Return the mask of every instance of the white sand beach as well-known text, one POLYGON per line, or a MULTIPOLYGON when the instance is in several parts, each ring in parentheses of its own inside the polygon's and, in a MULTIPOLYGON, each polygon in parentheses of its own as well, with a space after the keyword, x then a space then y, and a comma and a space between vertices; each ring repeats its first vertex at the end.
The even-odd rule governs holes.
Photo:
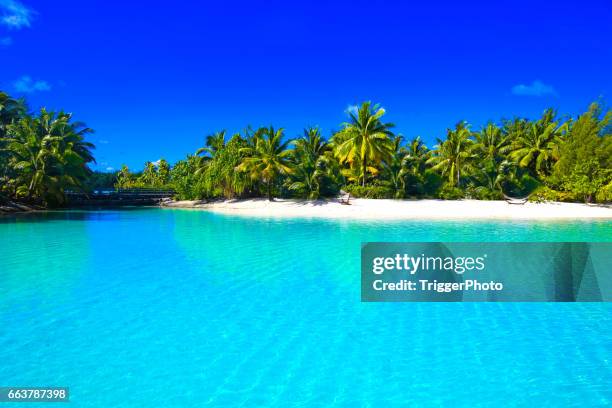
POLYGON ((523 205, 509 204, 503 201, 456 200, 452 201, 436 200, 407 200, 351 199, 349 205, 344 205, 335 200, 320 200, 314 201, 278 199, 272 202, 264 199, 247 199, 210 202, 192 201, 177 201, 165 203, 164 207, 198 209, 233 215, 259 217, 295 217, 314 218, 403 220, 420 219, 528 219, 538 220, 551 219, 612 219, 612 208, 608 206, 600 206, 575 203, 527 203, 523 205))

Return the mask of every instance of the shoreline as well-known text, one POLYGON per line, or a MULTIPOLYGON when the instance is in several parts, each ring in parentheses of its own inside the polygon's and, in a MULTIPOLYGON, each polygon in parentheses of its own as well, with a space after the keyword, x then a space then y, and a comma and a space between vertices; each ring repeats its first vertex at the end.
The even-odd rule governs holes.
POLYGON ((381 199, 351 199, 350 205, 343 205, 337 199, 325 200, 312 200, 278 199, 272 202, 265 199, 243 199, 210 202, 198 201, 174 201, 162 203, 162 208, 204 210, 229 215, 272 218, 316 218, 358 220, 451 220, 472 219, 543 220, 612 220, 612 210, 611 206, 553 202, 541 203, 526 203, 522 205, 510 204, 504 201, 454 200, 403 200, 381 199))
POLYGON ((22 204, 17 202, 9 201, 0 204, 0 215, 21 214, 29 213, 39 211, 42 209, 31 205, 22 204))

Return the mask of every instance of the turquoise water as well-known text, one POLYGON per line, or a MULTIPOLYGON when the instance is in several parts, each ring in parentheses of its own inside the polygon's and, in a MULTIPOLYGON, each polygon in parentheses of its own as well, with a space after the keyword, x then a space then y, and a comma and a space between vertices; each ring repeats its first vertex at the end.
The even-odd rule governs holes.
POLYGON ((360 303, 360 245, 361 241, 609 241, 612 237, 612 222, 409 222, 388 223, 305 220, 253 220, 192 210, 143 210, 90 212, 59 212, 0 219, 0 386, 70 386, 72 407, 148 407, 229 406, 233 407, 340 406, 356 407, 431 406, 602 406, 612 404, 612 304, 480 304, 360 303))

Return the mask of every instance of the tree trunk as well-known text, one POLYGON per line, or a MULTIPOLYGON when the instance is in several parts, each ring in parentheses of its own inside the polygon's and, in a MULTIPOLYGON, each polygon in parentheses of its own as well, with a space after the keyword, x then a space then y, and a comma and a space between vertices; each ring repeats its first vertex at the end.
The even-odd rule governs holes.
POLYGON ((273 201, 272 192, 272 183, 270 179, 267 183, 267 193, 268 199, 269 201, 273 201))
POLYGON ((365 187, 366 182, 367 164, 367 160, 366 156, 364 156, 362 162, 363 169, 363 173, 362 186, 365 187))

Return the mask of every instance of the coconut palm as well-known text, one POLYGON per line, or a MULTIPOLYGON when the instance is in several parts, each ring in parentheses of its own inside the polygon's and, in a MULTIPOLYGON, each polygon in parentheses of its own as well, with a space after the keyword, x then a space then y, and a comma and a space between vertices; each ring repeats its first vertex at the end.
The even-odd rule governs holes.
POLYGON ((371 106, 371 102, 363 102, 357 112, 349 111, 349 122, 345 122, 342 129, 337 137, 335 153, 341 163, 347 163, 351 166, 356 163, 360 171, 359 176, 362 182, 362 186, 365 186, 368 171, 377 173, 377 167, 382 161, 391 157, 393 150, 393 144, 390 138, 393 134, 390 129, 395 126, 391 123, 384 123, 380 120, 386 111, 378 105, 371 106))
POLYGON ((206 137, 205 147, 200 148, 196 151, 196 155, 202 155, 208 154, 211 158, 214 157, 217 152, 221 150, 225 147, 225 141, 226 131, 222 130, 206 137))
POLYGON ((288 186, 289 190, 295 191, 300 196, 310 199, 318 199, 320 196, 320 188, 321 190, 320 178, 322 175, 322 171, 316 168, 312 169, 297 165, 293 169, 292 176, 288 186))
POLYGON ((327 154, 330 150, 330 146, 323 138, 319 128, 313 127, 304 129, 303 136, 291 142, 295 147, 293 151, 293 160, 292 164, 293 170, 290 180, 288 182, 288 188, 301 196, 304 196, 310 199, 317 199, 321 194, 321 190, 322 184, 329 184, 329 157, 327 154))
POLYGON ((0 138, 6 137, 6 130, 7 126, 25 115, 26 111, 25 101, 22 99, 15 99, 11 97, 6 93, 0 91, 0 138))
POLYGON ((71 122, 72 115, 62 112, 55 113, 47 111, 43 108, 36 117, 26 116, 7 127, 7 137, 2 140, 7 144, 4 149, 9 157, 9 166, 18 173, 15 183, 15 194, 26 199, 39 199, 46 203, 62 203, 64 198, 64 188, 80 188, 91 172, 86 164, 94 161, 91 151, 95 146, 85 140, 86 135, 93 131, 80 122, 71 122))
MULTIPOLYGON (((243 172, 237 172, 236 168, 242 161, 244 155, 241 152, 242 149, 249 146, 244 138, 239 133, 235 133, 229 140, 222 149, 218 150, 212 159, 207 162, 206 169, 201 180, 201 186, 205 196, 210 197, 221 196, 228 199, 233 198, 241 194, 252 186, 252 182, 247 174, 243 172)), ((199 176, 199 169, 195 174, 199 176)))
POLYGON ((425 172, 427 159, 428 159, 430 154, 428 149, 421 139, 420 137, 416 137, 407 144, 406 156, 405 154, 402 165, 403 173, 406 174, 421 174, 425 172))
POLYGON ((307 162, 314 165, 319 158, 325 154, 325 152, 329 150, 329 146, 323 138, 318 127, 312 127, 304 129, 303 136, 293 141, 292 143, 295 147, 294 154, 297 161, 303 162, 307 162))
POLYGON ((205 142, 205 146, 198 149, 195 154, 197 161, 198 167, 195 173, 196 176, 200 176, 204 173, 208 165, 210 160, 212 160, 219 151, 223 150, 226 144, 225 139, 226 132, 225 129, 207 136, 205 142))
POLYGON ((447 178, 449 185, 459 187, 461 180, 461 174, 472 169, 472 162, 474 155, 472 151, 473 141, 471 138, 472 134, 467 123, 463 121, 458 123, 454 129, 447 129, 447 136, 446 140, 438 139, 438 144, 434 150, 432 157, 427 160, 427 163, 432 165, 432 169, 440 172, 442 176, 447 178))
POLYGON ((399 135, 394 137, 392 141, 393 147, 393 151, 391 157, 386 160, 383 165, 383 177, 393 192, 395 198, 403 198, 406 190, 405 178, 404 177, 402 165, 407 154, 407 152, 404 146, 402 146, 403 136, 399 135))
POLYGON ((272 127, 268 127, 256 132, 252 146, 241 148, 241 152, 244 156, 241 163, 236 169, 242 172, 248 172, 253 181, 260 181, 266 185, 268 199, 272 202, 273 198, 272 187, 280 175, 286 175, 292 173, 290 161, 291 151, 287 148, 291 141, 283 141, 284 132, 283 128, 276 130, 272 127))
POLYGON ((430 156, 430 152, 423 142, 420 137, 414 137, 406 146, 406 152, 401 163, 401 168, 400 175, 403 181, 407 193, 419 194, 423 192, 425 183, 425 173, 428 169, 427 161, 430 156))
POLYGON ((545 111, 541 119, 530 124, 524 131, 517 135, 513 142, 512 149, 509 157, 517 163, 520 167, 527 168, 533 172, 533 174, 542 177, 549 175, 552 166, 559 157, 559 146, 569 127, 569 122, 561 124, 554 120, 555 116, 554 110, 550 109, 545 111))
POLYGON ((509 149, 509 139, 507 135, 503 133, 502 129, 494 123, 489 123, 479 131, 474 133, 475 144, 474 148, 479 158, 491 160, 498 162, 509 149))
POLYGON ((10 168, 8 164, 9 157, 4 148, 7 142, 2 140, 6 138, 7 127, 25 115, 25 103, 23 99, 14 99, 4 92, 0 92, 0 201, 6 201, 6 197, 3 195, 3 191, 10 193, 11 185, 17 175, 10 168))

